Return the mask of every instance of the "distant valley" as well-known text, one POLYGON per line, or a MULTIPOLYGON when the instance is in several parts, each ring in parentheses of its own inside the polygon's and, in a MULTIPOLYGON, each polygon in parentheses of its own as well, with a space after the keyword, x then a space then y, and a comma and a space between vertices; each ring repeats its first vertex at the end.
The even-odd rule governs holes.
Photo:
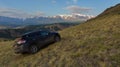
POLYGON ((83 22, 78 23, 78 22, 71 23, 67 23, 63 22, 65 23, 60 23, 46 24, 32 25, 25 26, 21 26, 11 27, 13 26, 5 28, 5 26, 3 30, 3 28, 1 29, 0 30, 0 40, 4 40, 15 39, 17 37, 18 37, 23 34, 27 32, 39 30, 45 30, 58 31, 62 30, 69 27, 77 25, 83 22))

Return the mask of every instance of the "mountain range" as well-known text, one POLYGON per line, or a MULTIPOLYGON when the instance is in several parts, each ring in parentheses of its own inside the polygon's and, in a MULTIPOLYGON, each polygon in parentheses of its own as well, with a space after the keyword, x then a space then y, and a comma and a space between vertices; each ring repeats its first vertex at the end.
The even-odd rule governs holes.
POLYGON ((75 14, 73 14, 69 15, 65 14, 66 15, 60 15, 52 16, 48 16, 44 17, 46 16, 42 17, 44 16, 37 17, 39 16, 34 17, 21 19, 22 18, 16 18, 10 17, 0 16, 0 25, 31 25, 44 24, 58 23, 61 22, 72 22, 81 21, 85 21, 89 19, 94 18, 94 16, 90 15, 75 14))

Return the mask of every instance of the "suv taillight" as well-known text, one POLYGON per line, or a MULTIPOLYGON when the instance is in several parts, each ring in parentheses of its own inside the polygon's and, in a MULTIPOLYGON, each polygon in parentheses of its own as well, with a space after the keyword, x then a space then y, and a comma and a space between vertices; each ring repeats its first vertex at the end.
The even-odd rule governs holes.
POLYGON ((26 40, 21 39, 17 41, 17 44, 21 44, 26 43, 26 40))

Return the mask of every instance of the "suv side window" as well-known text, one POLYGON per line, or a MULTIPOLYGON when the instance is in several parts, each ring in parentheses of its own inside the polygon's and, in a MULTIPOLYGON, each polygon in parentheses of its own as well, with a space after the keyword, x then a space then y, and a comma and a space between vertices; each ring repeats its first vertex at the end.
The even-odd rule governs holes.
POLYGON ((31 33, 33 34, 29 34, 29 37, 34 37, 35 35, 35 33, 31 33))
POLYGON ((31 33, 27 36, 31 37, 34 37, 38 36, 38 32, 33 32, 34 33, 31 33))
POLYGON ((42 31, 40 34, 41 36, 45 36, 49 35, 49 32, 42 31))

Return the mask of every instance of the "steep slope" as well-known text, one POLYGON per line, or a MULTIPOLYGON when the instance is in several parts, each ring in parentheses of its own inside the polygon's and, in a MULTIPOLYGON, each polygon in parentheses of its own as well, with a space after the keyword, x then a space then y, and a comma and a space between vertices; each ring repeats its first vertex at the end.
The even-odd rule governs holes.
MULTIPOLYGON (((10 66, 15 67, 119 67, 120 65, 120 19, 120 14, 118 13, 113 14, 114 10, 113 11, 113 12, 106 15, 99 16, 86 22, 87 23, 83 23, 77 26, 66 29, 60 32, 62 37, 62 39, 60 42, 53 44, 46 48, 41 50, 36 54, 32 55, 15 55, 12 51, 12 47, 11 49, 12 43, 13 42, 1 42, 0 49, 0 64, 1 66, 10 67, 10 66)), ((120 5, 116 5, 118 6, 112 7, 115 8, 120 5)), ((110 10, 109 8, 108 12, 110 10)), ((120 7, 119 10, 120 12, 120 7)))
POLYGON ((120 4, 117 4, 114 8, 114 6, 109 8, 106 10, 101 14, 99 15, 101 16, 107 14, 120 14, 120 4))

